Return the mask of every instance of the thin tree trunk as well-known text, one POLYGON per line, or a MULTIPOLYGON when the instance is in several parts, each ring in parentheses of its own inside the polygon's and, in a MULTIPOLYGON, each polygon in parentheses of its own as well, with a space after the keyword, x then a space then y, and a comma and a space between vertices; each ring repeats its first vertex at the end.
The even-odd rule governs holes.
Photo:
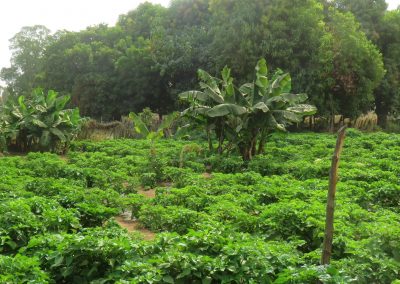
POLYGON ((207 128, 207 137, 209 149, 210 153, 211 152, 213 151, 213 147, 212 143, 210 130, 207 128))
POLYGON ((265 146, 267 135, 266 131, 262 131, 261 134, 260 141, 259 141, 257 154, 263 154, 265 149, 265 146))
POLYGON ((333 104, 333 98, 331 93, 330 98, 331 118, 330 124, 329 128, 330 126, 330 132, 333 133, 334 131, 335 118, 335 114, 333 104))
POLYGON ((223 131, 219 137, 218 150, 218 154, 222 154, 223 150, 223 142, 224 140, 223 131))
POLYGON ((338 171, 340 155, 343 147, 345 135, 346 126, 339 129, 338 134, 336 145, 334 153, 332 157, 332 162, 329 179, 329 186, 327 199, 326 214, 326 218, 325 235, 323 245, 323 249, 321 259, 321 264, 326 265, 330 263, 330 259, 332 252, 332 248, 334 225, 334 213, 335 201, 336 187, 338 176, 338 171))
MULTIPOLYGON (((251 157, 255 156, 257 152, 257 136, 256 136, 252 139, 251 144, 251 157)), ((250 159, 251 161, 251 158, 250 159)))

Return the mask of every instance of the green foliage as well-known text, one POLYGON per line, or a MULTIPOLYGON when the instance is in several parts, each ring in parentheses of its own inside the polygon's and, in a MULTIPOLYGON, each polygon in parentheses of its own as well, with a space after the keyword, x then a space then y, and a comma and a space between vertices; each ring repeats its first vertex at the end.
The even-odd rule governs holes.
POLYGON ((372 42, 368 40, 365 34, 359 31, 360 27, 351 13, 342 13, 331 8, 329 18, 327 22, 327 29, 331 32, 323 40, 323 58, 321 64, 325 64, 326 71, 320 75, 325 82, 325 93, 329 95, 325 99, 325 106, 333 113, 339 113, 349 117, 354 117, 369 110, 374 101, 373 92, 375 88, 377 88, 385 73, 382 55, 376 46, 372 42), (329 52, 333 50, 343 50, 340 54, 329 52))
POLYGON ((76 136, 80 128, 81 120, 78 109, 64 109, 70 98, 66 96, 60 98, 56 92, 51 90, 46 94, 40 89, 36 89, 32 94, 31 98, 26 100, 24 96, 20 96, 16 102, 8 100, 7 104, 2 106, 0 113, 1 118, 0 131, 1 141, 0 146, 6 142, 6 147, 20 151, 26 152, 34 150, 49 151, 56 151, 58 145, 63 153, 67 150, 70 143, 76 136))
MULTIPOLYGON (((336 199, 335 228, 331 266, 319 266, 325 218, 326 190, 328 186, 328 167, 336 138, 329 134, 274 134, 269 137, 269 145, 265 153, 244 164, 239 155, 232 155, 221 168, 217 167, 222 156, 206 153, 186 152, 184 164, 180 163, 180 154, 188 141, 165 139, 153 141, 142 139, 118 140, 97 142, 85 141, 73 142, 67 161, 49 153, 31 153, 24 157, 0 157, 0 279, 6 283, 141 283, 149 282, 158 283, 219 283, 223 282, 248 283, 390 283, 400 278, 400 247, 398 181, 400 170, 400 139, 398 135, 381 133, 367 134, 350 129, 342 155, 336 199), (148 155, 153 146, 157 149, 157 155, 163 165, 154 199, 134 192, 140 187, 140 179, 144 173, 156 173, 148 170, 153 157, 148 155), (121 228, 112 218, 122 212, 131 212, 136 224, 156 232, 156 239, 143 241, 121 228), (195 171, 192 163, 205 167, 211 163, 216 164, 208 176, 202 171, 195 171)), ((205 149, 206 143, 191 144, 192 149, 205 149)))
POLYGON ((43 77, 43 67, 42 63, 46 59, 44 54, 47 47, 53 43, 55 39, 51 34, 49 29, 42 25, 35 25, 22 27, 20 31, 13 36, 10 40, 10 50, 12 54, 11 63, 11 67, 7 68, 2 68, 0 72, 0 78, 7 83, 7 89, 13 97, 15 95, 21 96, 22 95, 29 97, 34 89, 43 77))
POLYGON ((398 34, 399 25, 395 11, 387 11, 385 0, 351 0, 318 1, 281 0, 242 2, 198 0, 194 1, 174 0, 168 8, 144 2, 134 10, 120 16, 115 26, 100 24, 78 32, 59 31, 51 36, 48 29, 42 26, 25 27, 11 39, 10 46, 12 53, 11 67, 2 69, 0 76, 7 84, 6 91, 10 97, 28 96, 35 86, 58 90, 63 94, 71 94, 73 105, 79 107, 83 115, 107 121, 116 120, 132 111, 138 112, 147 106, 159 114, 166 114, 177 108, 177 94, 196 87, 196 69, 200 66, 213 76, 226 65, 231 67, 238 84, 253 80, 253 67, 259 58, 266 58, 272 71, 280 67, 293 75, 293 93, 306 91, 310 96, 310 101, 318 107, 319 114, 325 117, 337 113, 354 117, 360 112, 375 109, 381 118, 398 110, 398 34))
POLYGON ((188 209, 181 207, 174 206, 162 207, 164 206, 145 205, 140 209, 139 214, 139 220, 147 227, 154 231, 173 231, 182 234, 186 233, 188 229, 193 227, 195 223, 200 221, 202 217, 198 212, 188 209))
POLYGON ((299 269, 287 269, 282 273, 280 273, 278 279, 273 283, 279 284, 288 283, 292 284, 299 283, 314 283, 318 282, 325 283, 348 283, 348 281, 352 281, 350 278, 342 277, 339 271, 333 267, 317 266, 307 266, 299 269))
POLYGON ((49 273, 54 281, 58 282, 81 283, 87 283, 105 276, 116 266, 122 263, 125 258, 134 255, 130 241, 126 234, 119 228, 110 224, 108 228, 103 228, 83 231, 83 233, 71 235, 65 234, 49 234, 37 237, 31 240, 28 245, 24 248, 23 253, 40 259, 42 265, 49 273))
POLYGON ((130 208, 131 218, 132 219, 137 219, 139 216, 139 212, 142 206, 146 204, 149 200, 141 194, 129 194, 124 200, 124 205, 128 207, 129 210, 130 208))
POLYGON ((190 91, 179 94, 181 99, 189 102, 190 107, 183 112, 186 115, 192 116, 194 121, 203 124, 208 132, 213 128, 218 141, 218 153, 223 153, 224 139, 228 141, 228 147, 237 147, 244 160, 249 160, 257 153, 263 153, 265 141, 269 133, 276 131, 285 131, 287 126, 302 120, 303 116, 315 114, 316 110, 314 106, 302 104, 307 98, 307 94, 291 94, 291 80, 290 75, 279 70, 273 74, 271 78, 268 78, 268 70, 265 59, 260 59, 256 65, 254 81, 238 87, 233 86, 233 79, 230 75, 231 70, 226 67, 221 71, 222 79, 215 78, 203 70, 199 70, 200 86, 203 91, 190 91))
POLYGON ((243 161, 240 157, 232 155, 231 156, 223 155, 215 155, 208 158, 207 157, 206 163, 211 169, 213 171, 225 173, 235 173, 243 171, 245 169, 245 165, 243 161))
POLYGON ((34 197, 30 198, 23 198, 15 200, 10 200, 1 204, 0 210, 1 214, 0 221, 1 226, 0 235, 0 248, 1 252, 14 251, 28 243, 30 237, 40 233, 49 232, 68 231, 80 228, 80 226, 77 212, 73 210, 67 210, 63 208, 55 201, 40 197, 34 197))
MULTIPOLYGON (((146 139, 155 140, 165 136, 172 136, 171 129, 172 127, 178 117, 179 116, 177 112, 172 113, 168 115, 165 115, 163 119, 158 127, 155 131, 152 131, 151 126, 149 122, 149 117, 146 117, 146 113, 142 113, 138 115, 133 112, 129 113, 129 118, 132 119, 136 133, 140 135, 141 137, 146 139)), ((150 115, 152 114, 150 111, 150 115)))
POLYGON ((3 283, 50 283, 50 278, 48 274, 41 270, 40 266, 40 262, 36 258, 32 258, 24 256, 18 254, 14 257, 0 255, 0 281, 3 283))
POLYGON ((142 186, 146 188, 154 188, 156 185, 157 181, 156 174, 154 173, 143 173, 142 175, 141 173, 140 179, 142 186))

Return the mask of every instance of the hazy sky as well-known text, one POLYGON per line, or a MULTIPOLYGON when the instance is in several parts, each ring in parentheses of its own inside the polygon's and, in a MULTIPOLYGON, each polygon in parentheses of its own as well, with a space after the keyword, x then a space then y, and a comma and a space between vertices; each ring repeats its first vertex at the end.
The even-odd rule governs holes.
MULTIPOLYGON (((118 16, 136 8, 141 3, 147 1, 143 0, 42 0, 5 0, 1 2, 0 15, 0 68, 9 66, 10 57, 9 46, 9 39, 13 37, 23 26, 44 25, 53 32, 62 29, 73 31, 78 31, 84 29, 88 26, 103 23, 114 25, 118 18, 118 16)), ((146 2, 158 3, 168 7, 170 0, 152 0, 146 2)))
MULTIPOLYGON (((9 66, 10 54, 8 47, 10 39, 24 26, 30 26, 38 24, 47 26, 53 32, 60 29, 64 29, 72 31, 78 31, 84 29, 88 26, 103 23, 114 25, 117 20, 118 16, 136 8, 141 3, 145 0, 43 0, 6 0, 1 2, 0 17, 0 68, 9 66)), ((387 0, 390 9, 394 9, 400 4, 400 0, 387 0)), ((152 0, 147 2, 162 4, 164 6, 168 6, 170 0, 152 0)))

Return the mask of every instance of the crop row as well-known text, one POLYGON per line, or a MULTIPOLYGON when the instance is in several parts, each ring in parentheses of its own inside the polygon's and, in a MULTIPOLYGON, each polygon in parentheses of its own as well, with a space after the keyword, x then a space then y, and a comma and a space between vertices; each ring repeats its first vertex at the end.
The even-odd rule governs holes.
POLYGON ((399 185, 400 167, 400 136, 380 133, 366 134, 349 130, 340 166, 335 218, 335 229, 332 262, 327 268, 319 265, 323 235, 328 174, 335 138, 326 134, 309 134, 275 135, 268 141, 266 154, 245 163, 237 156, 221 157, 208 154, 204 144, 185 141, 161 140, 153 144, 144 140, 118 140, 99 142, 76 142, 66 158, 48 154, 31 153, 24 157, 4 157, 0 159, 0 282, 9 283, 272 283, 387 283, 400 279, 400 189, 399 185), (127 233, 112 218, 127 209, 145 227, 158 234, 154 241, 145 241, 137 234, 127 233), (156 198, 148 199, 137 193, 138 188, 156 187, 156 198))

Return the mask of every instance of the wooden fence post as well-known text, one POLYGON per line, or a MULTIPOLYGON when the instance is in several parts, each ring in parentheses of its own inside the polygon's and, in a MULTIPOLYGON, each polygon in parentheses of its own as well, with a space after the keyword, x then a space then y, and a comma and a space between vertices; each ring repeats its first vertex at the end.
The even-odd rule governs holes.
POLYGON ((326 265, 330 263, 330 259, 332 252, 333 233, 334 227, 334 214, 336 187, 338 176, 338 171, 340 155, 343 147, 345 135, 346 126, 344 126, 339 129, 334 153, 332 157, 332 161, 329 178, 329 186, 327 199, 326 214, 325 234, 321 259, 321 264, 326 265))

